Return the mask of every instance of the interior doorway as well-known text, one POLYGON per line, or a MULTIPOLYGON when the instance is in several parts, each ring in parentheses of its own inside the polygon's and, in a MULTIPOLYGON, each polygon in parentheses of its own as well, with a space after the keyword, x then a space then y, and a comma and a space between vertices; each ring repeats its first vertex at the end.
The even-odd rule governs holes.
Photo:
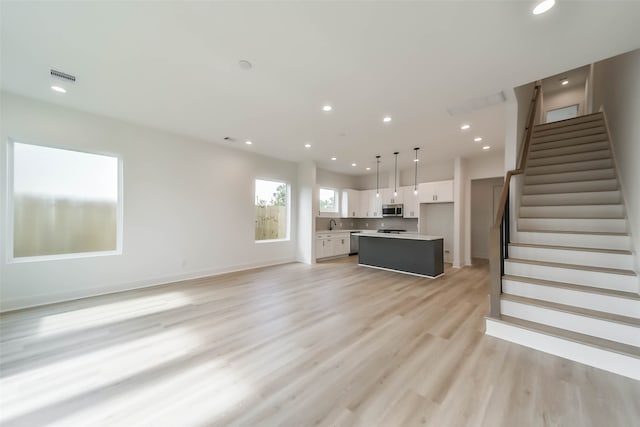
POLYGON ((471 180, 471 207, 470 211, 471 219, 471 257, 473 263, 484 262, 489 259, 489 230, 495 220, 504 181, 502 177, 471 180))

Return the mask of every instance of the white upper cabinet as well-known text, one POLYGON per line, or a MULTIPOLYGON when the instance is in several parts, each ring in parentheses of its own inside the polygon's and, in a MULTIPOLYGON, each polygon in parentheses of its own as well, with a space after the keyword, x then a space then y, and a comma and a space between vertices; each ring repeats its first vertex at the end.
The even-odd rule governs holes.
POLYGON ((401 188, 398 188, 397 195, 394 195, 394 188, 386 188, 380 190, 380 195, 382 199, 382 204, 403 204, 403 193, 401 188))
POLYGON ((377 218, 382 217, 382 194, 380 197, 376 197, 376 190, 362 190, 364 191, 359 191, 360 195, 360 208, 359 217, 364 218, 377 218))
POLYGON ((401 191, 403 195, 403 218, 419 218, 419 202, 418 195, 414 195, 414 187, 412 186, 410 187, 402 187, 401 191))
POLYGON ((341 213, 342 218, 358 218, 364 215, 361 210, 361 205, 360 201, 362 196, 360 191, 350 189, 342 190, 341 213))
POLYGON ((419 203, 440 203, 453 202, 453 180, 446 181, 442 181, 425 183, 420 183, 418 186, 418 195, 419 203))

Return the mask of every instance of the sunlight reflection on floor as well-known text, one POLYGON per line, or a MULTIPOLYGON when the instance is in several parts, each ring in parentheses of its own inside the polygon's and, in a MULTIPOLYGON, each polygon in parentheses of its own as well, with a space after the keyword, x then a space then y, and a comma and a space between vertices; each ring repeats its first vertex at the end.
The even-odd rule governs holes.
POLYGON ((37 336, 44 336, 52 334, 61 333, 90 328, 161 312, 171 309, 186 306, 191 303, 191 299, 180 292, 171 292, 157 295, 135 298, 128 300, 104 304, 46 316, 42 318, 38 326, 37 336))
POLYGON ((135 375, 171 361, 192 351, 202 343, 186 328, 177 328, 171 330, 138 338, 108 346, 81 355, 50 363, 15 374, 8 374, 0 380, 0 405, 3 409, 0 415, 0 424, 4 421, 90 392, 125 380, 135 375))

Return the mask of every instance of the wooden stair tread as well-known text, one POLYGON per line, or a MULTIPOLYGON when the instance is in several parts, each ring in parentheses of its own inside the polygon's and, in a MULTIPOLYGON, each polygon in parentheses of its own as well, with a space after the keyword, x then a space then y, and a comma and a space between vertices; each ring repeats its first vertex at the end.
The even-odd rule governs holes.
POLYGON ((604 320, 640 328, 640 318, 636 318, 605 312, 588 309, 569 305, 561 304, 553 302, 502 293, 501 298, 507 300, 524 304, 531 305, 583 316, 590 317, 595 319, 604 320))
POLYGON ((509 246, 525 247, 540 248, 544 249, 565 250, 577 251, 588 252, 594 252, 612 254, 630 255, 633 253, 629 250, 622 250, 608 249, 594 248, 574 247, 570 246, 550 245, 539 244, 519 243, 510 243, 509 246))
MULTIPOLYGON (((586 144, 599 144, 609 142, 605 139, 601 140, 591 141, 580 143, 576 143, 576 144, 557 147, 542 148, 538 148, 535 150, 531 149, 529 153, 545 154, 544 151, 551 150, 566 149, 574 147, 579 147, 586 144)), ((580 151, 583 152, 600 151, 604 149, 601 148, 599 149, 584 151, 580 151)), ((569 153, 572 154, 578 154, 576 153, 569 153)), ((560 154, 563 155, 565 154, 560 154)))
POLYGON ((637 276, 635 272, 631 270, 617 269, 601 267, 579 265, 575 264, 570 264, 530 260, 514 258, 509 258, 504 260, 506 261, 525 264, 545 266, 557 268, 563 268, 579 270, 586 271, 606 273, 630 276, 637 276))
POLYGON ((599 348, 603 350, 610 351, 640 359, 640 348, 634 346, 579 333, 574 332, 563 329, 537 323, 521 319, 502 315, 500 319, 490 318, 496 320, 548 335, 586 345, 599 348))
POLYGON ((625 219, 625 216, 609 217, 574 217, 552 216, 524 216, 520 215, 519 218, 525 219, 560 219, 583 220, 618 220, 625 219))
POLYGON ((504 275, 501 279, 529 283, 529 284, 553 287, 589 293, 604 295, 627 299, 636 301, 640 301, 640 295, 630 292, 608 289, 582 285, 578 285, 569 283, 552 281, 542 279, 538 279, 520 276, 508 275, 504 275))

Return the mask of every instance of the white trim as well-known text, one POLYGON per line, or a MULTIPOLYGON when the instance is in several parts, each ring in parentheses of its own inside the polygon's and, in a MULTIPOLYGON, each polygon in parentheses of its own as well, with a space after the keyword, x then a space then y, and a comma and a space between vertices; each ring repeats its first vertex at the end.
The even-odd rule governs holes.
POLYGON ((446 273, 442 273, 436 276, 431 276, 414 273, 400 270, 381 267, 377 266, 369 265, 358 263, 358 266, 366 267, 388 271, 400 273, 415 276, 422 277, 431 279, 435 279, 440 277, 444 275, 446 273))

